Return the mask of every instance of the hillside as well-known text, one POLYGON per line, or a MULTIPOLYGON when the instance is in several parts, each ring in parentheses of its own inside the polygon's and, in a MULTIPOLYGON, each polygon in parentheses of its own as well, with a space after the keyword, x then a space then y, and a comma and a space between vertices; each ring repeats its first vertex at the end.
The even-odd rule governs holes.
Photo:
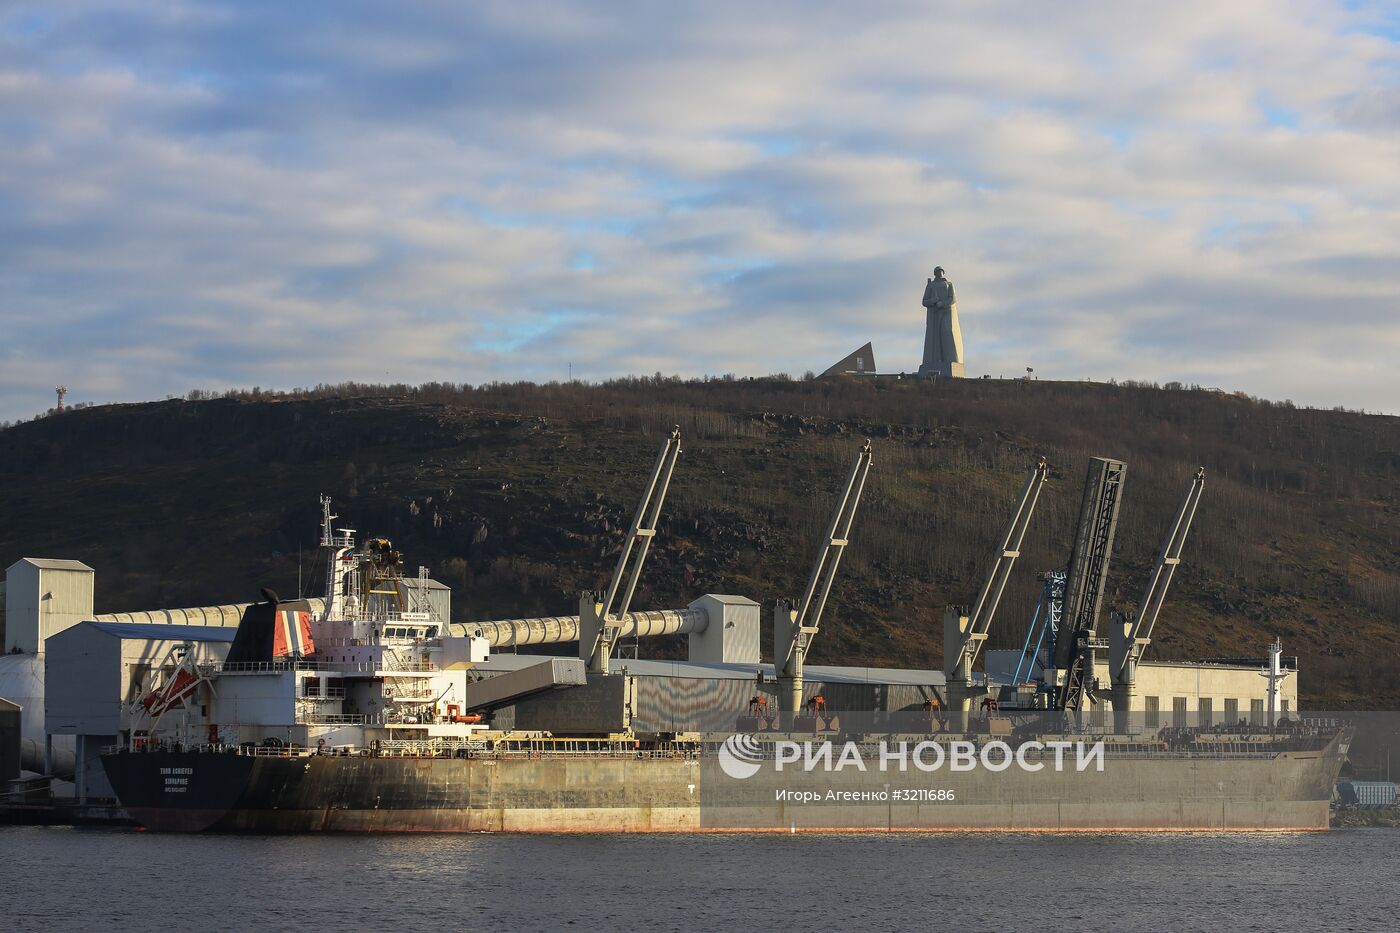
MULTIPOLYGON (((1150 656, 1172 658, 1259 653, 1274 634, 1303 659, 1302 691, 1312 705, 1383 706, 1400 700, 1400 524, 1394 479, 1400 467, 1400 419, 1272 404, 1206 391, 1086 384, 971 381, 937 384, 726 380, 682 382, 657 378, 601 385, 345 387, 303 393, 97 407, 45 417, 0 431, 0 565, 26 555, 77 557, 97 568, 97 611, 245 601, 264 585, 295 593, 300 563, 304 589, 317 589, 317 494, 333 495, 343 523, 396 541, 413 570, 420 562, 451 587, 457 620, 573 613, 579 590, 603 585, 663 431, 680 424, 685 448, 636 606, 675 607, 706 591, 744 593, 766 604, 800 589, 850 457, 863 437, 874 439, 875 465, 848 557, 813 656, 817 663, 939 665, 943 605, 974 598, 1029 462, 1043 454, 1054 467, 993 637, 993 646, 1019 645, 1035 600, 1035 572, 1065 564, 1088 456, 1127 460, 1127 483, 1108 604, 1131 611, 1170 517, 1196 465, 1208 468, 1205 498, 1150 656)), ((643 645, 644 654, 677 653, 680 645, 643 645)))

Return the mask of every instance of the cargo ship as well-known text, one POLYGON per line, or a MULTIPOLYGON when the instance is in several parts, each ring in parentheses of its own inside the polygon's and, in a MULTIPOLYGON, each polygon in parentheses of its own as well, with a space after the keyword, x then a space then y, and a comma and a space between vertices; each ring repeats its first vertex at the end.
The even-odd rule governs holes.
MULTIPOLYGON (((487 678, 472 680, 467 674, 488 659, 480 639, 443 635, 426 609, 360 613, 365 565, 382 566, 382 547, 357 553, 344 536, 334 558, 343 570, 319 612, 269 599, 247 608, 226 660, 212 665, 182 658, 140 699, 131 740, 101 757, 113 789, 130 816, 151 830, 268 832, 369 831, 686 832, 712 830, 1190 830, 1326 828, 1332 786, 1345 755, 1345 730, 1296 722, 1280 729, 1189 728, 1143 735, 1103 735, 1103 770, 1062 773, 947 769, 907 777, 891 799, 835 808, 781 793, 795 783, 774 770, 780 742, 853 742, 870 762, 877 742, 969 743, 979 749, 1014 735, 1084 741, 1085 731, 1054 735, 1014 711, 988 711, 963 719, 935 708, 874 716, 856 711, 827 713, 815 702, 785 730, 780 716, 767 716, 761 684, 745 710, 716 710, 757 743, 759 772, 742 782, 723 772, 724 737, 717 733, 636 731, 584 736, 492 727, 490 709, 505 701, 570 689, 595 700, 629 673, 589 679, 579 658, 542 659, 487 678), (921 799, 935 784, 944 799, 921 799)), ((871 770, 800 776, 798 786, 888 787, 887 777, 872 783, 871 770)))
MULTIPOLYGON (((1275 652, 1266 719, 1177 718, 1168 726, 1120 701, 1139 687, 1138 679, 1117 677, 1101 691, 1093 630, 1074 636, 1067 670, 1000 685, 970 671, 1046 473, 1043 461, 1032 468, 995 566, 973 612, 949 614, 946 673, 805 667, 870 464, 869 444, 858 453, 802 600, 775 612, 775 663, 757 664, 757 604, 736 597, 706 596, 684 610, 630 613, 629 604, 680 446, 675 434, 663 446, 605 595, 585 594, 578 616, 453 626, 432 599, 425 571, 406 579, 400 553, 384 538, 356 545, 353 529, 334 527, 329 499, 322 498, 323 599, 282 601, 270 590, 245 609, 230 643, 177 642, 132 695, 119 743, 103 751, 100 765, 129 816, 150 830, 260 832, 510 832, 1268 830, 1322 830, 1350 736, 1344 725, 1278 714, 1274 700, 1281 673, 1275 652), (628 635, 689 634, 694 666, 728 675, 657 693, 645 662, 613 657, 628 635), (577 640, 578 658, 491 654, 494 648, 577 640)), ((1113 524, 1102 520, 1115 473, 1106 460, 1091 475, 1083 525, 1099 531, 1075 547, 1101 563, 1071 559, 1069 575, 1101 586, 1113 524)), ((1069 607, 1093 602, 1071 583, 1057 630, 1074 633, 1069 607)), ((1147 639, 1138 625, 1121 660, 1132 675, 1147 639)), ((1180 553, 1167 548, 1158 564, 1174 567, 1180 553)))

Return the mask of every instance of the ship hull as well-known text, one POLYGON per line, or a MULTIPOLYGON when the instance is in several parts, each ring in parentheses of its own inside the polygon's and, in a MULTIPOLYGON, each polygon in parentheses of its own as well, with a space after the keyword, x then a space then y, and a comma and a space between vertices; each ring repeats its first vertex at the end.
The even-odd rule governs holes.
MULTIPOLYGON (((945 773, 924 784, 948 792, 950 801, 892 800, 841 807, 800 802, 779 793, 793 782, 769 771, 737 788, 719 773, 715 759, 590 757, 473 759, 304 756, 280 757, 170 751, 105 755, 102 762, 123 806, 134 820, 153 831, 280 833, 339 832, 1072 831, 1326 830, 1332 787, 1342 760, 1334 745, 1326 750, 1243 760, 1179 758, 1109 759, 1102 773, 1038 774, 945 773)), ((881 787, 863 775, 831 776, 830 787, 881 787)))
POLYGON ((104 767, 120 801, 132 818, 149 829, 161 831, 310 832, 437 832, 520 831, 526 832, 683 831, 698 829, 698 762, 693 759, 560 758, 478 759, 307 756, 301 757, 264 757, 194 752, 152 752, 103 756, 104 767))

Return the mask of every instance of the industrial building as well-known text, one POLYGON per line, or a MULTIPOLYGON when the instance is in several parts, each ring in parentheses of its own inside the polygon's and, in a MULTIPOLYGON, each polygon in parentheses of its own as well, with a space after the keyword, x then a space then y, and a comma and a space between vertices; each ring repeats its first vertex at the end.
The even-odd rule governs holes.
MULTIPOLYGON (((1203 724, 1235 723, 1242 719, 1256 724, 1265 722, 1267 697, 1261 671, 1267 664, 1267 658, 1254 660, 1241 659, 1231 662, 1189 662, 1143 661, 1138 666, 1133 711, 1144 713, 1146 725, 1183 725, 1199 721, 1203 724)), ((1009 684, 1021 679, 1014 675, 1022 652, 1011 648, 986 651, 985 665, 988 678, 995 682, 1009 684)), ((1278 713, 1285 717, 1298 709, 1298 685, 1296 676, 1285 678, 1280 688, 1278 713)), ((1037 664, 1029 672, 1029 679, 1035 681, 1043 677, 1043 666, 1037 664)), ((1289 669, 1296 673, 1297 661, 1293 658, 1289 669)))
MULTIPOLYGON (((779 680, 772 664, 619 659, 615 671, 621 677, 591 677, 586 688, 530 697, 495 712, 495 727, 575 733, 619 733, 629 731, 650 736, 688 732, 730 732, 755 695, 771 695, 779 680)), ((875 713, 920 711, 942 695, 943 674, 939 671, 809 665, 804 682, 804 702, 821 694, 832 711, 860 710, 875 713)), ((536 655, 495 654, 476 670, 488 676, 529 667, 547 659, 536 655)))
POLYGON ((79 561, 36 558, 24 558, 11 565, 6 571, 4 625, 2 629, 4 649, 6 653, 38 654, 47 637, 93 617, 94 569, 79 561))
POLYGON ((97 622, 78 624, 50 637, 46 645, 46 683, 45 728, 48 736, 72 736, 75 757, 74 780, 78 801, 113 796, 98 757, 104 748, 118 744, 130 727, 131 712, 153 672, 185 652, 192 652, 195 664, 217 665, 225 660, 237 629, 232 627, 97 622))
MULTIPOLYGON (((759 644, 761 607, 753 600, 741 596, 707 593, 680 610, 626 612, 620 620, 624 623, 616 637, 621 640, 668 635, 685 635, 688 640, 688 659, 694 663, 756 665, 760 656, 759 644)), ((460 635, 484 638, 492 648, 518 648, 535 645, 578 642, 580 638, 581 615, 452 624, 452 631, 460 635)))

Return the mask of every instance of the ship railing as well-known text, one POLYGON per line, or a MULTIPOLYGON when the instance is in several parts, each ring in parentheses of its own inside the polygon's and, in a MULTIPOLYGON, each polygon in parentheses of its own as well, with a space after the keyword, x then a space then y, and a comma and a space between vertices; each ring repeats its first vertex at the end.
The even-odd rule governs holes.
POLYGON ((304 671, 339 673, 368 673, 373 674, 382 672, 403 673, 436 673, 439 669, 428 660, 409 662, 393 659, 386 655, 383 661, 377 664, 371 661, 343 661, 283 660, 251 662, 226 662, 210 667, 211 671, 231 673, 246 672, 262 673, 269 672, 304 671))
MULTIPOLYGON (((490 747, 480 741, 466 743, 434 741, 417 742, 388 740, 371 747, 349 745, 314 748, 280 745, 171 746, 160 742, 129 750, 135 754, 169 749, 261 757, 303 757, 319 755, 368 756, 399 758, 437 758, 448 757, 503 760, 601 758, 644 760, 677 760, 716 756, 721 743, 638 749, 623 743, 604 744, 559 742, 500 744, 490 747)), ((1117 747, 1106 748, 1106 759, 1128 758, 1244 760, 1271 758, 1283 750, 1316 750, 1312 748, 1283 749, 1277 745, 1260 746, 1253 743, 1230 743, 1219 748, 1171 749, 1148 743, 1118 743, 1117 747)), ((323 724, 362 724, 366 717, 342 716, 317 720, 323 724)), ((113 754, 129 751, 123 744, 102 747, 102 754, 113 754)), ((1040 755, 1027 755, 1027 760, 1054 759, 1053 751, 1047 751, 1040 755)), ((864 757, 877 756, 876 746, 871 746, 864 757)))
MULTIPOLYGON (((248 744, 242 746, 232 745, 185 745, 173 742, 150 742, 130 747, 123 744, 103 746, 100 754, 107 755, 124 753, 141 754, 172 751, 223 754, 234 754, 271 757, 292 757, 305 754, 309 751, 298 746, 259 746, 248 744)), ((310 750, 313 754, 315 749, 310 750)))
MULTIPOLYGON (((674 760, 716 756, 722 743, 688 743, 658 748, 637 748, 633 743, 580 740, 522 740, 490 742, 479 739, 464 742, 448 740, 382 740, 368 747, 352 745, 316 747, 255 745, 187 746, 183 750, 262 757, 303 757, 320 755, 388 757, 393 758, 456 758, 504 760, 602 758, 645 760, 674 760)), ((1267 759, 1287 751, 1317 751, 1316 743, 1288 741, 1271 743, 1225 742, 1208 746, 1172 747, 1153 742, 1133 743, 1106 743, 1105 759, 1171 759, 1250 760, 1267 759)), ((370 724, 372 717, 345 715, 324 717, 314 720, 317 724, 370 724)), ((173 747, 165 742, 130 749, 134 753, 164 750, 173 747)), ((878 745, 857 744, 866 758, 878 757, 878 745)), ((1026 754, 1028 760, 1054 760, 1054 751, 1046 748, 1040 755, 1026 754)), ((126 745, 104 746, 103 755, 127 751, 126 745)))
POLYGON ((532 749, 517 748, 474 751, 467 757, 480 758, 511 759, 560 759, 585 757, 607 757, 627 759, 656 760, 692 759, 699 757, 698 751, 679 749, 643 749, 611 748, 592 750, 572 750, 548 748, 532 749))
POLYGON ((328 672, 363 672, 374 673, 377 668, 372 662, 344 662, 316 661, 304 660, 284 660, 249 662, 225 662, 216 669, 222 672, 228 673, 247 672, 321 671, 328 672))
POLYGON ((371 718, 365 715, 322 712, 315 704, 308 704, 304 706, 299 704, 296 710, 298 724, 333 725, 364 725, 371 724, 371 718))
POLYGON ((417 637, 386 636, 377 633, 372 635, 360 637, 326 636, 316 636, 315 643, 318 649, 329 648, 374 647, 378 646, 393 647, 434 646, 440 644, 441 640, 438 636, 425 638, 417 637))
POLYGON ((437 740, 415 741, 393 740, 381 740, 378 749, 378 756, 383 757, 452 757, 460 751, 470 750, 470 744, 448 742, 437 740))
MULTIPOLYGON (((1285 752, 1315 752, 1323 748, 1328 740, 1322 736, 1295 736, 1281 737, 1270 741, 1266 734, 1258 741, 1228 741, 1174 745, 1154 740, 1104 742, 1104 759, 1164 759, 1227 760, 1270 759, 1285 752)), ((1031 761, 1051 761, 1056 759, 1057 753, 1053 746, 1016 752, 1031 761)), ((946 747, 955 742, 969 742, 978 755, 990 742, 955 737, 937 736, 929 740, 946 747)), ((854 746, 865 760, 879 760, 882 745, 873 742, 853 742, 854 746)), ((761 742, 757 755, 771 760, 776 757, 777 743, 761 742)), ((716 757, 724 743, 716 741, 702 742, 705 757, 716 757)), ((1075 743, 1081 743, 1087 751, 1099 741, 1099 737, 1075 736, 1075 743)), ((1015 749, 1019 741, 1012 739, 1006 743, 1015 749)), ((1078 752, 1065 751, 1071 758, 1078 752)), ((991 742, 1006 741, 994 738, 991 742)))
POLYGON ((401 623, 429 623, 434 621, 434 613, 430 612, 414 612, 410 611, 402 613, 391 610, 384 615, 384 622, 401 623))
MULTIPOLYGON (((300 747, 290 747, 286 746, 278 747, 256 745, 231 748, 226 750, 243 756, 252 757, 304 757, 316 754, 317 749, 308 749, 300 747)), ((208 749, 213 752, 218 749, 208 749)))
POLYGON ((627 744, 549 743, 489 747, 479 740, 472 742, 427 741, 423 742, 384 741, 369 747, 350 745, 311 747, 284 744, 272 745, 257 744, 182 746, 159 744, 129 749, 122 745, 105 746, 102 754, 115 754, 129 751, 134 754, 170 750, 264 758, 304 758, 317 756, 407 758, 453 758, 505 760, 603 758, 642 760, 692 760, 701 756, 698 746, 638 749, 627 744))
POLYGON ((409 689, 394 689, 386 687, 383 691, 384 699, 406 702, 418 702, 432 700, 438 696, 438 692, 430 688, 417 690, 409 689))
POLYGON ((414 673, 419 672, 430 673, 439 670, 432 662, 424 658, 402 659, 394 650, 384 653, 382 660, 382 666, 385 671, 414 673))
POLYGON ((369 716, 354 714, 329 714, 313 713, 308 722, 315 724, 358 725, 364 725, 369 723, 369 716))
POLYGON ((621 747, 581 748, 576 749, 554 748, 487 748, 480 743, 421 742, 382 741, 377 749, 358 746, 326 746, 322 748, 251 746, 200 749, 204 751, 224 751, 252 757, 304 757, 320 755, 346 755, 356 757, 371 755, 384 758, 458 758, 503 760, 605 758, 644 760, 663 760, 692 759, 699 757, 698 749, 636 749, 621 747))
POLYGON ((233 754, 248 757, 271 758, 301 758, 323 756, 336 756, 341 757, 362 756, 362 750, 355 746, 338 746, 306 747, 297 745, 285 746, 244 745, 240 746, 207 746, 192 750, 203 752, 233 754))

